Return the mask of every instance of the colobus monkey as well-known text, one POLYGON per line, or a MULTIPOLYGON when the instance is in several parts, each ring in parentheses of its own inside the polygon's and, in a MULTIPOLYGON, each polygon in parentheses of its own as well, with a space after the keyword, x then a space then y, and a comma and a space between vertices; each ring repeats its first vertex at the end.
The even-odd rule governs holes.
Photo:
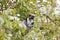
POLYGON ((34 19, 35 15, 34 14, 30 14, 25 20, 25 22, 24 22, 27 28, 26 32, 25 30, 25 36, 26 34, 27 33, 28 33, 30 29, 31 29, 33 24, 34 24, 34 19))
POLYGON ((26 28, 31 28, 34 23, 34 21, 33 20, 35 15, 31 15, 33 14, 29 15, 30 16, 25 19, 25 25, 28 27, 26 28))

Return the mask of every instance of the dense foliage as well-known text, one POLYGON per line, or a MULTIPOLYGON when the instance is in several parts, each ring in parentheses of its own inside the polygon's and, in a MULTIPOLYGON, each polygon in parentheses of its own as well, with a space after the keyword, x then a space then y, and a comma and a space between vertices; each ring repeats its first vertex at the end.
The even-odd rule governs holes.
POLYGON ((59 10, 60 12, 60 7, 57 3, 57 0, 0 0, 0 40, 59 40, 60 38, 60 13, 59 10), (24 33, 26 29, 27 28, 23 25, 25 24, 20 23, 27 17, 28 17, 29 14, 35 14, 34 22, 33 26, 30 30, 30 32, 23 36, 22 34, 24 34, 24 33))

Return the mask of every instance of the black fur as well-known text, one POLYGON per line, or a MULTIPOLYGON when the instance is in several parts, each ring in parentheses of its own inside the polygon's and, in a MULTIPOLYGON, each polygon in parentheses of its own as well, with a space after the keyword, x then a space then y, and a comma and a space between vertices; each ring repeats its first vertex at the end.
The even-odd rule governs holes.
MULTIPOLYGON (((32 22, 30 21, 34 19, 34 15, 28 15, 30 16, 25 19, 25 24, 29 29, 29 25, 28 24, 30 24, 26 22, 28 21, 32 22), (27 20, 28 19, 30 20, 27 20)), ((34 23, 33 21, 30 25, 33 25, 34 23)))

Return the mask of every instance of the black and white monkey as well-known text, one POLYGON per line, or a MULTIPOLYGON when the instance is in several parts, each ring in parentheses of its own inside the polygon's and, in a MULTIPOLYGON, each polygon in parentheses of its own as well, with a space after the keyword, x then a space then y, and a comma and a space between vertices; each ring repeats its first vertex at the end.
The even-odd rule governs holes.
POLYGON ((25 20, 25 24, 27 28, 31 28, 34 23, 34 19, 35 15, 31 14, 30 13, 29 18, 28 16, 25 20))
POLYGON ((27 29, 26 28, 25 35, 26 35, 33 26, 34 22, 34 19, 35 15, 34 14, 30 14, 24 21, 24 23, 27 29))

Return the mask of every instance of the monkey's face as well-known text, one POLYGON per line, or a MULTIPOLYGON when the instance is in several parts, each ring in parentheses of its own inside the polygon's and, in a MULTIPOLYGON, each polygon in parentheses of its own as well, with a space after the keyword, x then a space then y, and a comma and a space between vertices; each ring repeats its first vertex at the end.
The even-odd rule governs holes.
POLYGON ((34 16, 33 15, 29 15, 29 19, 34 19, 34 16))

